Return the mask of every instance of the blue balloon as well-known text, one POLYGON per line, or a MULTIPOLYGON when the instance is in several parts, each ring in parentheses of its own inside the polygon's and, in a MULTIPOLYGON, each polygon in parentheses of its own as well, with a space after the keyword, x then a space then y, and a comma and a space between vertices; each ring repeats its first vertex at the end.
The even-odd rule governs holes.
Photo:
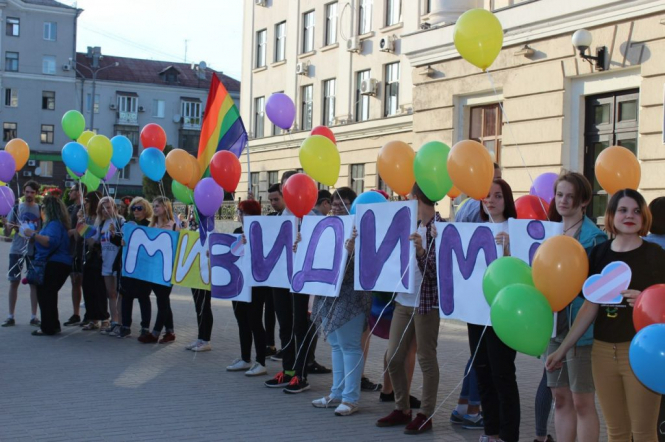
POLYGON ((629 359, 631 367, 637 379, 648 388, 660 394, 665 394, 665 358, 665 324, 653 324, 641 329, 632 340, 629 351, 629 359))
POLYGON ((388 201, 384 196, 377 192, 373 191, 368 191, 359 195, 354 201, 351 208, 350 214, 354 215, 356 212, 356 208, 358 204, 365 204, 384 203, 388 201))
POLYGON ((110 140, 112 144, 113 148, 113 152, 111 162, 117 169, 121 169, 127 166, 131 159, 133 152, 133 146, 130 140, 126 136, 117 135, 110 140))
POLYGON ((61 153, 63 161, 67 167, 77 174, 83 174, 86 172, 88 165, 88 153, 86 149, 82 144, 75 142, 68 142, 63 148, 61 153))
POLYGON ((161 180, 166 172, 165 157, 162 151, 153 147, 144 149, 139 158, 139 165, 144 174, 150 179, 157 182, 161 180))

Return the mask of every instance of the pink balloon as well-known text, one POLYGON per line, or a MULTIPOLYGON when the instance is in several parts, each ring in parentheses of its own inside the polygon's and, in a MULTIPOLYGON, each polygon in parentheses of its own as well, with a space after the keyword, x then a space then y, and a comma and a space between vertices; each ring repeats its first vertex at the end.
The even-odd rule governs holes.
POLYGON ((117 168, 112 164, 110 164, 109 167, 109 169, 106 175, 103 179, 104 183, 105 182, 112 178, 113 175, 117 172, 117 168))

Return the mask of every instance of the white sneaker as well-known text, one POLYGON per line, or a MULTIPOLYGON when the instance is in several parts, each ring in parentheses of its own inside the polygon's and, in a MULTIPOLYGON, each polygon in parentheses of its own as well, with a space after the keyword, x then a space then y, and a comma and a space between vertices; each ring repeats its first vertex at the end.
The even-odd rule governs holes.
POLYGON ((338 398, 330 398, 330 396, 327 396, 322 398, 312 401, 312 405, 316 408, 330 408, 337 405, 341 404, 341 400, 338 398))
POLYGON ((198 344, 192 348, 191 349, 192 351, 197 352, 202 352, 211 351, 212 349, 211 345, 210 345, 209 341, 207 341, 199 340, 198 344))
POLYGON ((198 345, 202 341, 198 339, 186 345, 185 348, 187 350, 191 350, 198 345))
POLYGON ((238 358, 233 361, 231 365, 227 366, 226 369, 228 371, 242 371, 247 370, 251 368, 251 364, 248 362, 243 361, 242 359, 238 358))
POLYGON ((267 374, 267 370, 265 366, 257 362, 255 362, 249 370, 245 372, 246 377, 247 376, 254 376, 265 375, 267 374))
POLYGON ((358 405, 345 402, 342 402, 335 410, 335 415, 340 416, 348 416, 357 412, 359 409, 358 405))

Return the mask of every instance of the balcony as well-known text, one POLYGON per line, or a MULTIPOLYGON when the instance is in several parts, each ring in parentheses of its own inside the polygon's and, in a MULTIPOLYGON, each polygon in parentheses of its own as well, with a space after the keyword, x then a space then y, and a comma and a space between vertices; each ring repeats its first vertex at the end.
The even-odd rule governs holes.
POLYGON ((200 130, 201 128, 201 117, 189 117, 185 116, 184 118, 183 116, 183 121, 182 128, 186 130, 200 130))
POLYGON ((136 112, 127 112, 119 111, 117 115, 117 124, 130 125, 138 125, 138 113, 136 112))

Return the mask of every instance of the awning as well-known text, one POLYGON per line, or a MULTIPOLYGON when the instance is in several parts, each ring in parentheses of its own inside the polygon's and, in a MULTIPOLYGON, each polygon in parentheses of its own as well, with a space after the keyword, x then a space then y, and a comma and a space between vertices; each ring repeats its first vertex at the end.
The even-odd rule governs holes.
POLYGON ((37 153, 30 153, 29 160, 50 161, 62 161, 62 159, 61 154, 57 154, 37 153))
POLYGON ((202 100, 200 98, 192 97, 179 97, 184 101, 197 102, 201 102, 202 100))
POLYGON ((116 91, 117 96, 118 95, 127 96, 138 97, 138 95, 136 92, 120 91, 116 91))

